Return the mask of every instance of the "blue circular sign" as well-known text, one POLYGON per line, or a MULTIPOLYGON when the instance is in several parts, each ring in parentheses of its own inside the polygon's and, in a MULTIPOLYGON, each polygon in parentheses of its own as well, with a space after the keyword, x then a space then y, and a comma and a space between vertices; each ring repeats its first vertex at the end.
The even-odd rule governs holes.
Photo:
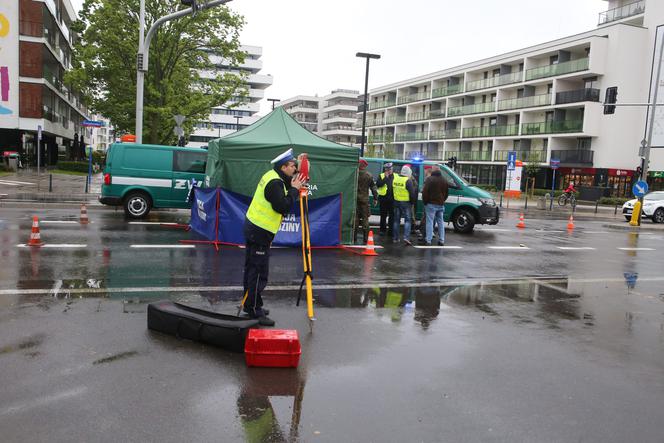
POLYGON ((634 196, 638 198, 643 197, 648 191, 648 186, 647 182, 643 180, 640 180, 635 183, 634 184, 632 190, 634 196))

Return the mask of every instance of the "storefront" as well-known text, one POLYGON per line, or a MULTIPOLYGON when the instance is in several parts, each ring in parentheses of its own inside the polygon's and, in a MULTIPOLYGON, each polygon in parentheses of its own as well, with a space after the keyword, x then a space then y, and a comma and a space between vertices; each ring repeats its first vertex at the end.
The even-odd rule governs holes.
POLYGON ((664 190, 664 171, 648 171, 648 181, 649 189, 655 191, 659 191, 664 190))
POLYGON ((613 197, 628 197, 631 193, 631 188, 634 177, 634 171, 625 169, 583 168, 560 168, 560 177, 556 184, 556 189, 564 189, 568 186, 570 182, 573 182, 576 188, 583 187, 594 187, 609 188, 608 194, 613 197))

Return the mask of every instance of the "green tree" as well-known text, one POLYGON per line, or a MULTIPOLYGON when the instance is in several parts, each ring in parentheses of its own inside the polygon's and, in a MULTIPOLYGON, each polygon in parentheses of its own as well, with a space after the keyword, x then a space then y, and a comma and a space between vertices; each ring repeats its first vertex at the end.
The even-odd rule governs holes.
POLYGON ((524 174, 525 174, 527 178, 526 187, 526 191, 527 193, 530 185, 530 193, 532 198, 534 194, 535 181, 537 173, 539 172, 540 166, 536 163, 529 162, 525 164, 524 170, 524 174))
MULTIPOLYGON (((245 53, 240 49, 239 34, 245 20, 222 5, 168 22, 162 25, 153 37, 149 52, 149 69, 145 76, 144 99, 144 129, 143 142, 174 145, 178 138, 173 134, 174 115, 180 114, 188 117, 183 126, 188 136, 196 122, 207 119, 211 107, 223 105, 233 99, 233 106, 240 104, 247 94, 246 75, 239 73, 218 73, 215 66, 223 63, 218 57, 211 57, 212 52, 222 57, 224 67, 236 67, 244 61, 245 53)), ((133 133, 135 128, 136 84, 136 55, 138 51, 139 15, 139 0, 85 0, 77 22, 71 27, 80 37, 74 47, 73 68, 65 78, 67 84, 82 92, 83 99, 93 111, 108 117, 119 132, 133 133)), ((178 0, 146 0, 146 33, 156 19, 184 8, 178 0)))

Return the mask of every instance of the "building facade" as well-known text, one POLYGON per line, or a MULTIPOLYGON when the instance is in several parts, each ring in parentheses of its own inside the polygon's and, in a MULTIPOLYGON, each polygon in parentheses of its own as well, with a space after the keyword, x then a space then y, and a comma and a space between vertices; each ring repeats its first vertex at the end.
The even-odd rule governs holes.
POLYGON ((94 126, 89 128, 91 136, 90 137, 90 145, 95 150, 103 152, 106 152, 108 148, 115 140, 115 132, 110 120, 98 114, 91 117, 96 122, 101 122, 103 126, 94 126))
POLYGON ((259 119, 258 113, 260 109, 259 101, 265 97, 265 90, 274 82, 271 75, 260 74, 262 67, 262 47, 243 45, 241 48, 246 54, 245 60, 240 66, 234 67, 221 57, 213 53, 209 55, 216 68, 213 72, 201 72, 201 76, 213 78, 224 72, 237 73, 246 73, 247 79, 248 96, 242 98, 237 97, 221 106, 213 108, 206 121, 198 122, 188 140, 187 146, 194 147, 206 147, 210 140, 222 137, 252 124, 259 119), (234 106, 238 102, 242 104, 234 106))
POLYGON ((357 116, 358 110, 362 104, 358 91, 342 89, 338 89, 323 97, 313 96, 296 96, 280 102, 280 106, 305 128, 330 141, 351 146, 359 146, 361 138, 361 128, 357 124, 357 116))
POLYGON ((71 61, 75 36, 70 27, 76 16, 70 0, 11 0, 0 2, 0 151, 19 151, 24 165, 37 165, 37 145, 41 146, 40 155, 42 165, 53 165, 60 159, 72 160, 82 157, 85 135, 81 123, 86 119, 87 109, 80 101, 80 94, 67 88, 63 82, 64 73, 72 67, 71 61), (41 133, 41 142, 37 139, 41 133))
MULTIPOLYGON (((506 176, 506 162, 509 151, 517 151, 517 159, 541 166, 537 179, 537 187, 550 187, 552 174, 549 168, 551 159, 561 161, 556 187, 565 186, 570 181, 587 186, 609 187, 613 195, 627 195, 640 159, 637 151, 644 136, 647 107, 619 107, 613 115, 604 115, 602 102, 607 87, 618 87, 619 102, 646 103, 648 99, 656 26, 664 22, 664 3, 655 0, 625 1, 608 1, 608 10, 601 14, 594 30, 373 89, 369 94, 367 119, 368 135, 367 155, 409 159, 417 157, 434 160, 457 158, 457 171, 470 183, 502 187, 506 176)), ((655 171, 664 169, 664 158, 654 149, 650 168, 655 171)))

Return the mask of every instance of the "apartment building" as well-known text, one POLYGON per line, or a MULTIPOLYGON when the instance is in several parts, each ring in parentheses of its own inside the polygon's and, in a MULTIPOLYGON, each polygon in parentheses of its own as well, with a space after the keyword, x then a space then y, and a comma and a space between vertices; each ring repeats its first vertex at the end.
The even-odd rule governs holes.
POLYGON ((100 115, 96 114, 92 116, 93 121, 101 122, 103 126, 98 126, 89 128, 90 132, 90 144, 94 150, 105 152, 108 148, 115 140, 115 132, 110 120, 100 115))
POLYGON ((222 57, 212 52, 209 56, 214 65, 216 70, 201 72, 201 77, 216 78, 219 74, 227 72, 234 73, 244 73, 248 76, 246 81, 248 93, 247 97, 236 97, 221 106, 213 107, 207 120, 197 123, 193 132, 189 137, 187 146, 196 147, 206 147, 210 140, 222 137, 252 124, 260 118, 257 114, 260 110, 259 101, 265 97, 265 90, 274 82, 271 75, 259 74, 263 67, 261 58, 262 54, 262 47, 244 45, 240 47, 246 54, 244 62, 238 66, 233 66, 222 57), (237 103, 241 104, 232 106, 237 103))
POLYGON ((351 146, 359 146, 361 138, 361 128, 357 126, 357 111, 362 104, 358 90, 335 89, 329 94, 323 97, 313 96, 296 96, 282 101, 278 104, 304 127, 322 137, 334 142, 351 146))
POLYGON ((63 82, 64 73, 71 68, 71 60, 75 36, 70 27, 76 16, 70 0, 13 0, 0 2, 0 150, 19 151, 25 165, 37 165, 37 138, 41 127, 41 159, 43 165, 53 165, 60 159, 74 159, 81 155, 80 142, 85 141, 82 121, 86 119, 87 109, 80 101, 79 94, 67 88, 63 82))
MULTIPOLYGON (((572 180, 579 185, 609 187, 614 195, 628 195, 635 169, 639 165, 638 148, 645 134, 646 107, 619 107, 614 115, 604 115, 602 104, 606 87, 617 86, 620 102, 643 103, 648 102, 653 49, 657 25, 664 23, 664 2, 654 0, 626 1, 608 1, 608 10, 600 14, 597 29, 373 89, 369 94, 367 119, 369 155, 409 159, 416 157, 439 160, 457 157, 459 173, 471 183, 502 187, 506 176, 506 162, 509 151, 516 151, 519 160, 541 166, 537 181, 537 187, 550 187, 552 175, 549 165, 552 158, 561 161, 556 187, 562 187, 572 180)), ((653 171, 652 180, 664 169, 664 157, 655 152, 650 166, 653 171)))

